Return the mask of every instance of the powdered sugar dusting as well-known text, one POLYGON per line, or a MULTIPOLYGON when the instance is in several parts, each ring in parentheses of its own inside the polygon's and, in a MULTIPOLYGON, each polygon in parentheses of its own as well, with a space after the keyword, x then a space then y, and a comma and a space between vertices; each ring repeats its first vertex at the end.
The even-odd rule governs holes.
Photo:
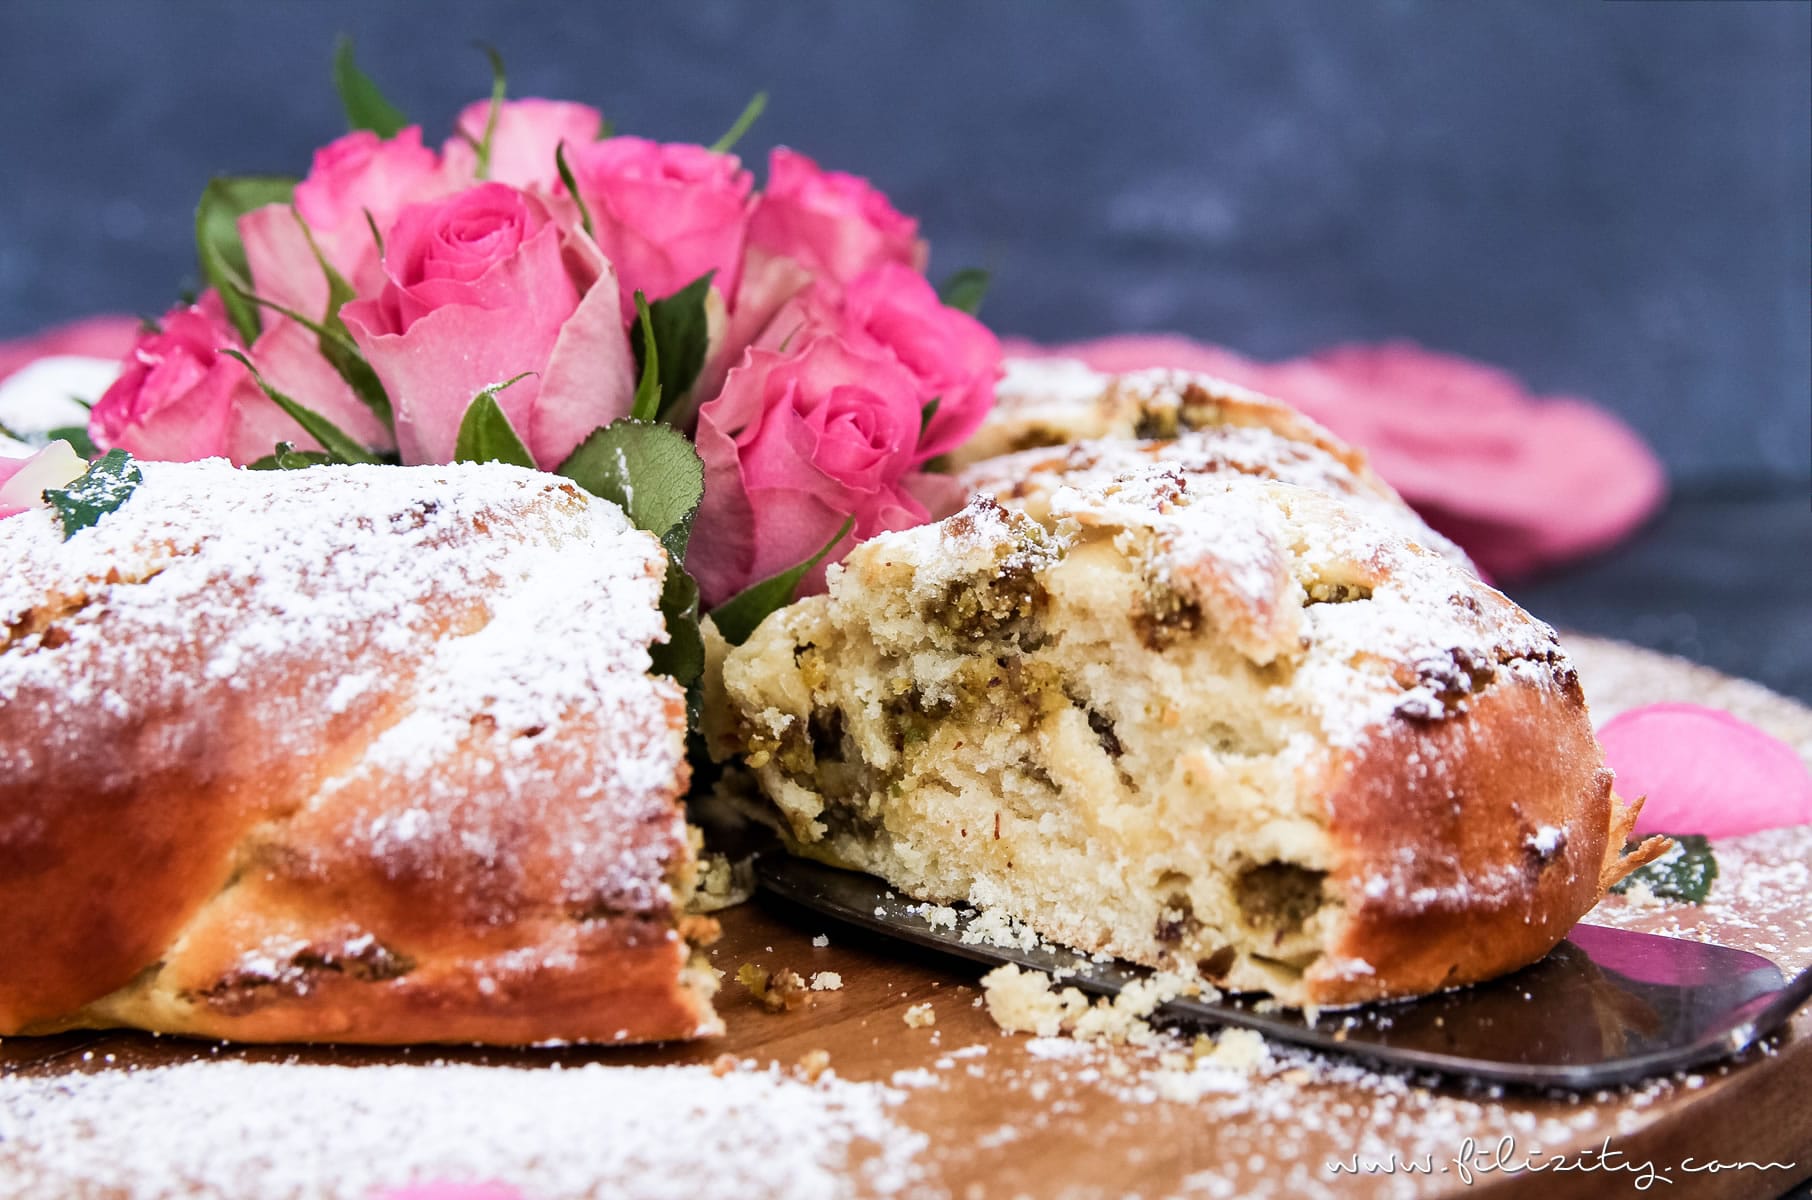
MULTIPOLYGON (((594 687, 599 669, 647 671, 647 644, 665 638, 658 609, 660 551, 652 538, 633 530, 615 507, 596 500, 557 514, 554 493, 577 490, 558 480, 498 465, 425 468, 320 467, 304 472, 246 472, 216 460, 195 464, 142 463, 145 480, 128 504, 66 543, 51 511, 33 511, 0 524, 0 557, 23 566, 0 577, 0 622, 15 628, 50 595, 84 600, 60 630, 57 647, 27 636, 0 668, 0 698, 10 700, 32 684, 56 680, 81 704, 122 665, 166 662, 185 646, 204 645, 201 674, 249 691, 273 662, 316 650, 341 658, 365 641, 392 652, 416 646, 436 634, 432 603, 483 605, 491 618, 482 638, 456 639, 459 675, 423 698, 439 710, 488 702, 500 717, 521 723, 552 716, 594 687), (519 665, 528 647, 556 632, 545 624, 565 613, 604 606, 612 612, 581 648, 526 673, 519 665), (70 671, 67 659, 91 657, 84 650, 102 654, 101 671, 70 671)), ((343 709, 359 688, 358 672, 336 672, 323 710, 343 709)))
POLYGON ((1095 402, 1110 385, 1113 377, 1093 370, 1079 360, 1058 358, 1006 358, 1002 363, 1003 375, 996 388, 997 408, 1017 413, 1041 405, 1064 409, 1095 402))
POLYGON ((928 1139, 893 1123, 888 1109, 902 1097, 897 1089, 824 1077, 811 1085, 773 1070, 738 1070, 717 1078, 708 1067, 583 1067, 537 1070, 466 1065, 341 1067, 201 1061, 174 1067, 0 1081, 0 1140, 8 1150, 8 1195, 19 1200, 50 1200, 93 1193, 128 1200, 168 1197, 366 1200, 381 1189, 434 1180, 509 1183, 538 1200, 632 1195, 641 1200, 689 1200, 726 1191, 827 1200, 848 1194, 853 1181, 882 1196, 909 1190, 928 1139))
POLYGON ((1315 442, 1294 439, 1267 427, 1231 425, 1184 432, 1172 439, 1138 441, 1111 439, 1079 442, 1057 449, 1037 449, 981 460, 958 477, 970 492, 992 495, 1006 503, 1048 504, 1049 493, 1064 485, 1090 489, 1153 465, 1172 466, 1186 476, 1214 477, 1238 474, 1296 484, 1342 497, 1372 520, 1418 544, 1471 565, 1459 547, 1426 525, 1409 507, 1375 479, 1355 472, 1346 462, 1315 442))
POLYGON ((1173 466, 1149 464, 1111 479, 1062 486, 1050 498, 1050 519, 1152 532, 1156 541, 1145 566, 1157 582, 1203 599, 1230 639, 1241 637, 1240 621, 1256 625, 1240 648, 1262 663, 1267 652, 1296 660, 1291 680, 1278 686, 1317 713, 1323 738, 1336 748, 1356 747, 1394 717, 1431 721, 1467 710, 1470 695, 1506 673, 1549 687, 1567 670, 1552 630, 1485 585, 1465 565, 1413 543, 1344 498, 1290 483, 1243 476, 1189 477, 1173 466))
POLYGON ((682 762, 679 689, 650 674, 649 645, 666 639, 658 601, 666 562, 656 538, 631 527, 619 509, 555 477, 497 464, 426 467, 319 467, 297 472, 249 472, 217 460, 191 464, 143 462, 144 481, 124 506, 68 540, 48 510, 0 521, 0 560, 19 565, 0 577, 0 704, 31 723, 8 738, 3 764, 15 780, 77 778, 99 789, 136 777, 159 759, 217 760, 230 749, 232 771, 293 776, 297 762, 324 763, 298 821, 350 789, 396 797, 395 807, 345 835, 345 849, 383 863, 475 863, 500 880, 514 869, 505 850, 531 828, 539 844, 557 846, 568 900, 645 911, 670 904, 664 861, 641 851, 638 830, 666 825, 673 843, 683 844, 682 818, 671 801, 682 762), (146 745, 147 726, 164 740, 146 745))

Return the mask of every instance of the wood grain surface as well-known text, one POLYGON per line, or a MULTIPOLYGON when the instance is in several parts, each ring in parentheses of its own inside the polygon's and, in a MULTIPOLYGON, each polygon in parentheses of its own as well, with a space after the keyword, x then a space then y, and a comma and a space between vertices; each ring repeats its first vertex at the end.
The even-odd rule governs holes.
MULTIPOLYGON (((1111 1047, 1002 1035, 978 1003, 977 971, 749 904, 723 914, 724 936, 711 955, 727 976, 719 1001, 728 1031, 710 1042, 664 1047, 514 1051, 430 1048, 228 1047, 127 1033, 98 1033, 0 1042, 0 1089, 43 1077, 203 1060, 416 1065, 428 1080, 441 1062, 520 1066, 709 1064, 731 1054, 742 1071, 777 1063, 790 1067, 822 1049, 841 1078, 889 1083, 904 1094, 892 1110, 899 1127, 926 1134, 919 1177, 905 1194, 954 1197, 1391 1196, 1589 1197, 1645 1194, 1681 1197, 1773 1197, 1812 1174, 1812 1013, 1802 1012, 1777 1043, 1707 1072, 1585 1095, 1493 1091, 1386 1072, 1275 1046, 1250 1069, 1193 1067, 1187 1037, 1151 1047, 1111 1047), (733 978, 744 962, 842 975, 841 989, 813 992, 808 1006, 782 1014, 765 1011, 733 978), (1504 1137, 1516 1139, 1511 1162, 1571 1160, 1572 1168, 1508 1174, 1484 1168, 1504 1137), (907 1008, 929 1002, 936 1024, 908 1027, 907 1008), (1694 1163, 1794 1164, 1691 1172, 1694 1163), (1658 1180, 1639 1190, 1646 1166, 1658 1180), (1605 1145, 1622 1157, 1598 1162, 1605 1145)), ((1720 942, 1765 953, 1790 972, 1812 963, 1812 916, 1807 909, 1812 830, 1799 828, 1723 843, 1719 886, 1708 904, 1637 907, 1612 897, 1589 920, 1720 942)), ((598 1179, 589 1195, 634 1196, 635 1179, 598 1179)), ((0 1140, 0 1196, 8 1196, 16 1149, 0 1140)), ((80 1162, 70 1161, 68 1195, 119 1194, 84 1188, 80 1162)), ((1804 719, 1806 711, 1780 700, 1784 720, 1804 719)), ((539 1200, 532 1177, 511 1181, 539 1200)), ((1642 702, 1624 694, 1606 708, 1642 702)), ((157 1194, 155 1179, 135 1194, 157 1194)))

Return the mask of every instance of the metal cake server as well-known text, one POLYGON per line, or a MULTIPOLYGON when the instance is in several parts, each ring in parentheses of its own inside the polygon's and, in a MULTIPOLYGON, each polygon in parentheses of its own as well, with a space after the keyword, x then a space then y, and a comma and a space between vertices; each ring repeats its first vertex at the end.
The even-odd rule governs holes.
MULTIPOLYGON (((1268 1008, 1256 996, 1173 1000, 1156 1011, 1160 1020, 1245 1027, 1280 1040, 1381 1063, 1476 1080, 1565 1089, 1595 1089, 1698 1066, 1745 1051, 1783 1025, 1812 995, 1812 968, 1787 983, 1777 965, 1758 954, 1675 938, 1581 924, 1543 960, 1497 980, 1415 1000, 1323 1011, 1312 1024, 1297 1011, 1268 1008)), ((957 929, 933 929, 915 911, 923 906, 892 892, 882 880, 779 853, 765 853, 755 863, 761 889, 781 901, 877 934, 956 957, 993 965, 1013 963, 1063 976, 1061 982, 1092 993, 1113 994, 1148 971, 1119 962, 1100 963, 1062 948, 1025 950, 964 942, 961 935, 972 912, 960 905, 957 929)))

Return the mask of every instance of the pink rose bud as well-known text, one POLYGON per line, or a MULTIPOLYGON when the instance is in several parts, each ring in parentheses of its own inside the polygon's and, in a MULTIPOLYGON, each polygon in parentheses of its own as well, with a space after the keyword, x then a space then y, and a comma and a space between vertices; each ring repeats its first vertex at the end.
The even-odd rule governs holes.
POLYGON ((0 520, 34 508, 47 506, 42 493, 47 489, 63 487, 86 472, 87 464, 66 441, 57 440, 23 457, 9 457, 0 452, 0 520))
POLYGON ((90 411, 89 434, 98 449, 124 448, 140 458, 187 461, 225 454, 227 427, 236 401, 234 392, 247 380, 243 366, 219 352, 224 348, 245 349, 225 319, 217 296, 210 291, 194 306, 174 308, 161 317, 159 330, 144 332, 126 359, 122 374, 90 411))
POLYGON ((664 144, 633 137, 616 137, 567 147, 568 161, 592 222, 594 237, 617 271, 625 322, 636 317, 632 294, 639 289, 651 300, 670 296, 709 271, 715 271, 712 284, 722 296, 735 297, 740 274, 753 180, 736 157, 688 144, 664 144))
MULTIPOLYGON (((581 104, 537 98, 525 98, 501 103, 492 139, 488 180, 526 189, 552 189, 559 181, 555 152, 562 141, 567 142, 569 162, 575 149, 599 139, 604 117, 597 109, 581 104)), ((455 124, 456 134, 445 143, 444 152, 449 179, 458 187, 476 182, 477 154, 475 147, 483 141, 492 106, 490 99, 473 102, 462 109, 455 124)))
POLYGON ((350 132, 316 151, 309 174, 295 188, 293 213, 288 205, 270 204, 242 216, 238 224, 256 292, 262 297, 315 319, 326 311, 327 280, 296 218, 300 214, 326 260, 362 294, 381 285, 377 232, 385 232, 405 205, 437 197, 452 189, 439 155, 422 145, 420 128, 411 126, 386 141, 370 131, 350 132))
MULTIPOLYGON (((929 513, 909 489, 921 418, 918 381, 895 359, 857 350, 837 337, 819 336, 785 354, 753 349, 728 377, 719 397, 701 407, 696 443, 706 468, 706 490, 687 559, 707 606, 715 606, 744 588, 812 558, 851 516, 855 526, 824 561, 837 561, 854 543, 883 531, 924 523, 929 513)), ((801 585, 804 592, 823 589, 823 563, 801 585)))
POLYGON ((774 255, 790 257, 814 274, 844 285, 873 268, 892 262, 922 271, 927 261, 927 248, 917 235, 917 222, 895 210, 884 194, 859 176, 821 169, 808 156, 778 147, 771 154, 769 180, 750 221, 749 244, 774 255))
POLYGON ((935 401, 938 406, 923 431, 913 458, 915 466, 959 446, 982 423, 993 404, 1002 353, 997 338, 974 317, 943 305, 931 284, 920 274, 899 264, 886 264, 855 278, 845 290, 820 284, 782 308, 755 344, 773 350, 819 333, 832 332, 870 351, 895 358, 916 378, 922 410, 935 401))
POLYGON ((374 296, 346 304, 342 317, 393 401, 400 454, 406 463, 449 462, 465 412, 479 391, 529 373, 499 394, 498 402, 540 467, 556 468, 593 429, 627 413, 634 395, 634 361, 619 313, 616 274, 590 238, 562 229, 535 197, 502 183, 486 183, 402 211, 387 238, 382 289, 374 296))
MULTIPOLYGON (((241 466, 271 453, 277 442, 286 440, 301 449, 319 449, 319 444, 266 396, 243 365, 222 350, 248 352, 225 317, 218 295, 209 290, 194 306, 174 308, 161 318, 158 330, 142 332, 118 379, 98 401, 89 416, 89 435, 99 449, 124 448, 139 458, 188 461, 223 455, 241 466)), ((314 335, 294 322, 268 314, 264 332, 248 353, 272 386, 331 421, 364 445, 387 448, 388 432, 319 353, 314 335)))

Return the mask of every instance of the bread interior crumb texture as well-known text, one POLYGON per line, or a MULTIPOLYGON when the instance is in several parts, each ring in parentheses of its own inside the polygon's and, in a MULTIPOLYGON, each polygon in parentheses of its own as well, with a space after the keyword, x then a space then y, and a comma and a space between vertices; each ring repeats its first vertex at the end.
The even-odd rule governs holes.
MULTIPOLYGON (((1020 914, 1053 939, 1289 998, 1325 945, 1341 899, 1323 884, 1332 864, 1324 816, 1298 783, 1329 737, 1312 672, 1295 669, 1305 643, 1298 611, 1220 626, 1206 611, 1213 596, 1175 585, 1175 544, 1160 521, 1113 519, 1110 507, 1093 503, 1091 519, 1038 522, 984 499, 942 524, 869 542, 822 595, 776 615, 726 662, 723 682, 739 716, 730 735, 778 808, 797 851, 878 874, 924 899, 968 899, 1020 914)), ((1262 516, 1266 545, 1294 546, 1277 595, 1238 596, 1240 613, 1366 600, 1366 574, 1306 528, 1292 529, 1292 504, 1327 505, 1304 489, 1240 482, 1265 494, 1244 516, 1262 516)), ((1210 588, 1271 589, 1273 572, 1234 563, 1210 588)), ((1305 525, 1328 526, 1319 510, 1305 525)))

